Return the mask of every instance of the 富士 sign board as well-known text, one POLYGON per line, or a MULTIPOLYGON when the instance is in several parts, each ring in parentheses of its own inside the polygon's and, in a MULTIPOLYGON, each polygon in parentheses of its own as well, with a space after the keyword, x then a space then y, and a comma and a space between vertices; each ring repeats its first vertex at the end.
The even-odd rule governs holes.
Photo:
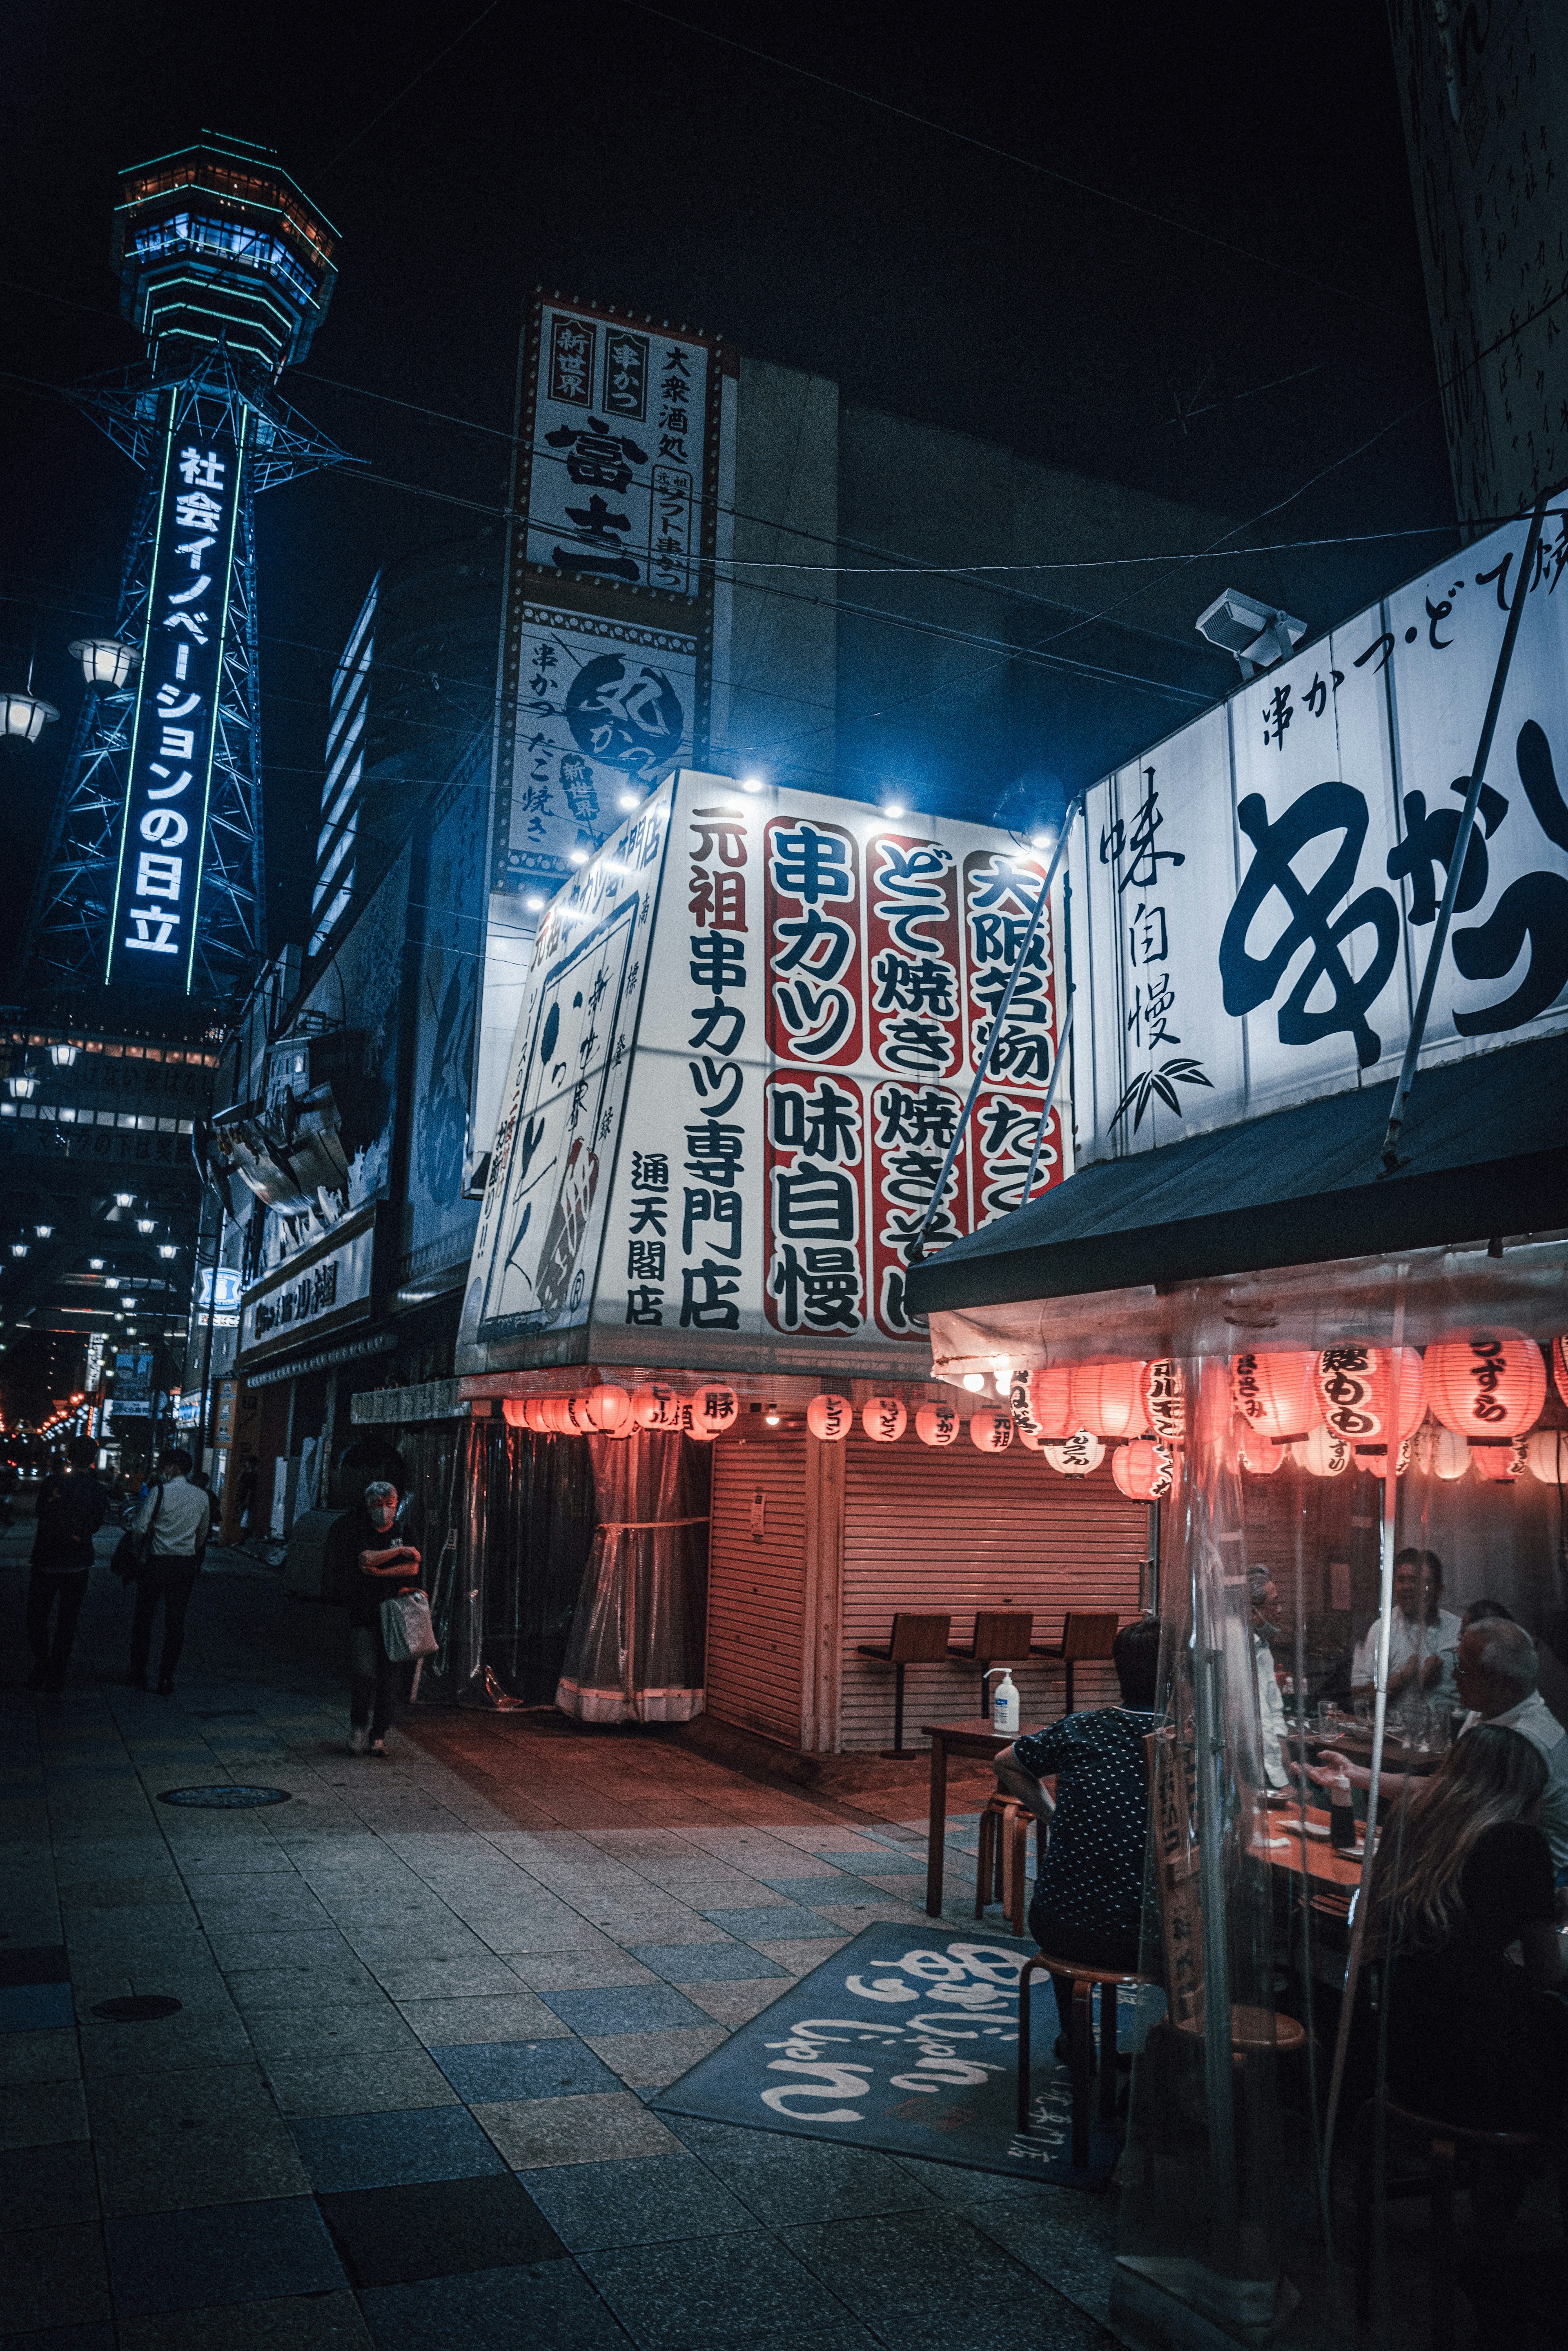
POLYGON ((157 529, 131 733, 129 771, 120 825, 105 982, 167 986, 189 992, 193 963, 235 543, 240 507, 240 476, 248 410, 239 443, 227 434, 204 432, 193 439, 173 429, 172 391, 160 485, 157 529))
MULTIPOLYGON (((1093 789, 1070 841, 1071 966, 1080 1000, 1072 1031, 1073 1099, 1082 1156, 1107 1159, 1396 1073, 1407 1039, 1527 536, 1524 523, 1501 528, 1281 663, 1093 789)), ((1495 1049, 1568 1024, 1568 516, 1554 517, 1531 572, 1518 639, 1425 1035, 1424 1061, 1495 1049)))
MULTIPOLYGON (((992 829, 902 816, 785 788, 747 795, 726 778, 685 770, 667 780, 554 902, 539 927, 503 1095, 460 1334, 458 1369, 469 1374, 573 1360, 923 1374, 927 1333, 904 1305, 906 1268, 1044 878, 1048 859, 992 829)), ((1000 1215, 1021 1199, 1052 1070, 1058 1028, 1057 904, 1043 914, 925 1246, 931 1250, 1000 1215)), ((1041 1140, 1036 1190, 1066 1173, 1060 1104, 1041 1140)))

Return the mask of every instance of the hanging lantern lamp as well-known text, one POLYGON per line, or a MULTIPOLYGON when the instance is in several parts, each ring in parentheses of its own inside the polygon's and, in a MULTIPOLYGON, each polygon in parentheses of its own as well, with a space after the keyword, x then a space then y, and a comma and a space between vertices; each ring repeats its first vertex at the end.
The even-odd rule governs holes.
POLYGON ((821 1441, 839 1443, 847 1439, 853 1422, 853 1406, 850 1400, 834 1393, 825 1392, 811 1399, 807 1410, 807 1425, 810 1433, 821 1441))
POLYGON ((1089 1430, 1080 1429, 1061 1443, 1048 1443, 1042 1448, 1043 1457, 1050 1467, 1060 1474, 1071 1477, 1086 1477, 1093 1473, 1104 1459, 1105 1450, 1103 1443, 1089 1430))
POLYGON ((861 1418, 864 1432, 874 1443, 893 1443, 902 1437, 907 1423, 906 1410, 901 1399, 891 1395, 876 1395, 870 1398, 862 1407, 861 1418))
POLYGON ((1174 1459, 1167 1448, 1151 1439, 1140 1438, 1117 1447, 1112 1454, 1112 1474, 1118 1489, 1131 1500, 1148 1502, 1163 1499, 1169 1495, 1174 1480, 1174 1459))
POLYGON ((86 685, 106 691, 117 691, 124 685, 141 656, 138 649, 111 638, 91 637, 70 642, 68 651, 73 657, 80 661, 86 685))
POLYGON ((945 1403, 925 1403, 917 1408, 915 1417, 915 1433, 921 1443, 934 1448, 944 1448, 953 1444, 958 1437, 962 1424, 955 1406, 945 1403))
POLYGON ((1555 1380, 1559 1394, 1564 1402, 1568 1404, 1568 1334, 1557 1338, 1552 1343, 1551 1351, 1555 1380))
POLYGON ((1320 1422, 1305 1437, 1293 1442, 1291 1451, 1297 1464, 1315 1478, 1324 1479, 1341 1476, 1350 1468, 1354 1457, 1352 1446, 1320 1422))
POLYGON ((1145 1363, 1124 1359, 1102 1359, 1074 1366, 1072 1376, 1072 1403, 1077 1424, 1101 1438, 1118 1439, 1142 1435, 1145 1417, 1142 1393, 1145 1363))
POLYGON ((1230 1358, 1232 1401, 1235 1408, 1259 1434, 1280 1440, 1302 1436, 1322 1418, 1322 1405, 1316 1387, 1317 1357, 1310 1352, 1260 1353, 1246 1351, 1230 1358))
POLYGON ((1545 1401, 1546 1375, 1541 1350, 1533 1341, 1514 1330, 1478 1330, 1438 1341, 1427 1349, 1425 1363, 1427 1395, 1431 1411, 1446 1428, 1476 1439, 1511 1438, 1525 1433, 1539 1417, 1545 1401))
POLYGON ((1457 1481, 1466 1475, 1469 1467, 1469 1450, 1464 1437, 1449 1427, 1429 1422, 1417 1430, 1412 1443, 1412 1459, 1417 1471, 1448 1482, 1457 1481))
POLYGON ((1271 1476, 1277 1473, 1291 1457, 1290 1446, 1262 1432, 1249 1423, 1244 1421, 1239 1425, 1238 1450, 1240 1462, 1249 1474, 1255 1477, 1271 1476))
POLYGON ((1158 1441, 1168 1447, 1181 1445, 1186 1435, 1185 1384, 1180 1366, 1173 1360, 1155 1360, 1145 1364, 1142 1390, 1145 1423, 1158 1441))
POLYGON ((1542 1484, 1560 1488, 1568 1484, 1568 1429, 1553 1427, 1536 1431, 1525 1440, 1526 1465, 1531 1475, 1542 1484))
POLYGON ((1044 1438, 1051 1442, 1062 1442, 1075 1433, 1078 1424, 1072 1413, 1072 1367, 1065 1364, 1037 1369, 1027 1374, 1027 1395, 1031 1418, 1044 1438))
POLYGON ((0 732, 29 743, 37 740, 46 725, 58 721, 59 712, 55 706, 29 692, 0 692, 0 732))
POLYGON ((695 1390, 691 1396, 691 1435, 704 1441, 712 1441, 735 1427, 738 1415, 738 1399, 733 1388, 724 1384, 707 1383, 695 1390))
POLYGON ((668 1383, 643 1384, 632 1392, 631 1399, 631 1418, 638 1427, 668 1432, 681 1429, 683 1398, 679 1391, 668 1383))
POLYGON ((512 1427, 523 1427, 527 1426, 526 1416, 527 1399, 508 1396, 502 1399, 502 1414, 506 1424, 512 1427))
POLYGON ((1010 1411, 987 1409, 974 1412, 968 1425, 970 1442, 984 1453, 998 1453, 1008 1448, 1014 1440, 1015 1426, 1010 1411))
POLYGON ((1327 1348, 1317 1360, 1317 1384, 1325 1423, 1333 1433, 1354 1446, 1402 1441, 1418 1426, 1425 1412, 1425 1384, 1421 1355, 1413 1348, 1391 1350, 1352 1342, 1327 1348))
POLYGON ((1030 1375, 1027 1370, 1014 1370, 1010 1374, 1009 1384, 1009 1407, 1019 1435, 1038 1435, 1039 1431, 1029 1401, 1029 1385, 1030 1375))
POLYGON ((1522 1476, 1527 1465, 1526 1440, 1515 1438, 1506 1443, 1497 1444, 1475 1443, 1470 1447, 1472 1464, 1481 1477, 1492 1482, 1511 1483, 1522 1476))

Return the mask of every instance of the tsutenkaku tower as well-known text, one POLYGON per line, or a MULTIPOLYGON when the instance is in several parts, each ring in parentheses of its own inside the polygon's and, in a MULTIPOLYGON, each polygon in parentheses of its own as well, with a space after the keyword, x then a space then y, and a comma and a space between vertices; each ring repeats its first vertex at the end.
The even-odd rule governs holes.
POLYGON ((123 173, 113 242, 123 315, 147 340, 146 363, 76 389, 71 398, 139 466, 143 477, 122 566, 107 686, 86 694, 30 904, 18 977, 27 998, 71 1004, 102 985, 219 1008, 243 993, 267 955, 259 744, 255 496, 344 456, 278 399, 273 387, 283 367, 305 357, 335 286, 335 233, 264 148, 204 131, 196 143, 123 173))

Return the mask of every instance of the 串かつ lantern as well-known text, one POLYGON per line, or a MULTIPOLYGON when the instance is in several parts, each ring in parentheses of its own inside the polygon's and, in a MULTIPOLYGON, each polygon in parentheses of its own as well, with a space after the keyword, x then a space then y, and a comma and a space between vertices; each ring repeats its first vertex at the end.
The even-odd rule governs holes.
POLYGON ((733 1388, 722 1384, 706 1384, 693 1392, 691 1398, 691 1434, 697 1438, 711 1441, 736 1425, 738 1410, 738 1400, 733 1388))
POLYGON ((1511 1482, 1519 1479, 1527 1466, 1526 1440, 1516 1438, 1504 1444, 1474 1443, 1470 1448, 1471 1462, 1479 1475, 1493 1482, 1511 1482))
POLYGON ((678 1431, 682 1427, 684 1397, 673 1385, 661 1382, 645 1384, 633 1391, 631 1399, 631 1417, 638 1427, 670 1432, 678 1431))
POLYGON ((1421 1356, 1414 1348, 1390 1350, 1351 1342, 1326 1348, 1318 1359, 1317 1381, 1325 1423, 1333 1434, 1354 1445, 1384 1445, 1403 1440, 1417 1428, 1425 1412, 1425 1384, 1421 1356))
POLYGON ((971 1444, 983 1452, 995 1453, 1008 1448, 1013 1441, 1016 1427, 1010 1411, 986 1409, 972 1414, 968 1426, 971 1444))
POLYGON ((1185 1384, 1180 1366, 1172 1360, 1155 1360, 1145 1364, 1142 1393, 1145 1421, 1158 1441, 1168 1447, 1182 1444, 1186 1432, 1185 1384))
POLYGON ((946 1403, 925 1403, 917 1407, 915 1418, 915 1433, 922 1443, 935 1448, 946 1447, 955 1442, 959 1433, 961 1423, 956 1406, 946 1403))
POLYGON ((1072 1402, 1077 1423, 1099 1437, 1117 1439, 1142 1435, 1145 1418, 1142 1390, 1145 1366, 1143 1361, 1111 1359, 1087 1362, 1073 1368, 1072 1402))
POLYGON ((1447 1429, 1478 1439, 1512 1438, 1532 1426, 1545 1401, 1546 1375, 1541 1351, 1534 1342, 1514 1330, 1478 1330, 1429 1345, 1425 1359, 1427 1395, 1432 1412, 1447 1429))
POLYGON ((1568 1484, 1568 1429, 1553 1427, 1536 1431, 1526 1439, 1525 1447, 1527 1467, 1531 1476, 1542 1484, 1560 1487, 1568 1484))
POLYGON ((1238 1452, 1241 1464, 1251 1476, 1270 1476, 1277 1473, 1291 1456, 1291 1447, 1244 1421, 1239 1426, 1238 1452))
POLYGON ((1317 1358, 1310 1352, 1260 1353, 1246 1351, 1230 1358, 1232 1399, 1235 1409, 1261 1435, 1278 1439, 1302 1436, 1323 1417, 1316 1384, 1317 1358))
POLYGON ((1104 1444, 1087 1429, 1079 1429, 1063 1441, 1049 1443, 1042 1447, 1043 1457, 1051 1468, 1061 1474, 1075 1477, 1085 1477, 1092 1474, 1104 1458, 1104 1444))
POLYGON ((830 1392, 823 1392, 812 1399, 807 1408, 807 1425, 810 1433, 820 1440, 836 1442, 847 1439, 853 1419, 853 1407, 849 1399, 830 1392))
POLYGON ((1305 1437, 1293 1443, 1291 1449, 1296 1463, 1316 1478, 1339 1477, 1350 1468, 1354 1457, 1352 1446, 1321 1422, 1305 1437))
POLYGON ((877 1395, 869 1398, 862 1409, 862 1425, 867 1437, 878 1443, 891 1443, 901 1437, 906 1426, 907 1416, 904 1405, 897 1396, 877 1395))
POLYGON ((1173 1482, 1174 1458, 1166 1447, 1150 1439, 1139 1438, 1115 1448, 1112 1456, 1112 1475, 1120 1491, 1132 1500, 1147 1501, 1160 1500, 1169 1494, 1173 1482))
POLYGON ((1070 1365, 1042 1367, 1029 1373, 1027 1379, 1028 1402, 1032 1419, 1043 1438, 1057 1443, 1071 1436, 1079 1426, 1073 1415, 1071 1396, 1073 1372, 1070 1365))

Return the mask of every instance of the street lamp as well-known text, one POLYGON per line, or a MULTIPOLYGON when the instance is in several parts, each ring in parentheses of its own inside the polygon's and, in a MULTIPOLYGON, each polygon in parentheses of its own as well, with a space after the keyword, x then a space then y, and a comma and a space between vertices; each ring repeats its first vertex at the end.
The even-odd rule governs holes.
POLYGON ((156 1229, 156 1220, 149 1217, 136 1218, 136 1228, 141 1235, 151 1236, 156 1229))
POLYGON ((37 1092, 39 1081, 37 1076, 25 1068, 8 1076, 7 1081, 8 1090, 14 1099, 29 1101, 37 1092))
POLYGON ((89 1259, 89 1269, 95 1271, 103 1271, 106 1262, 103 1259, 96 1257, 89 1259))
POLYGON ((57 721, 59 715, 57 707, 28 692, 0 692, 0 715, 5 733, 28 742, 36 741, 47 724, 57 721))
POLYGON ((158 1254, 162 1259, 172 1260, 176 1258, 178 1252, 176 1245, 168 1242, 159 1245, 158 1254))
POLYGON ((15 1242, 10 1245, 11 1255, 16 1258, 25 1258, 28 1253, 28 1245, 25 1242, 15 1242))
POLYGON ((47 1239, 52 1237, 54 1229, 52 1224, 39 1223, 34 1227, 36 1237, 41 1239, 47 1239))
POLYGON ((114 1195, 114 1202, 116 1207, 122 1209, 128 1209, 134 1205, 134 1195, 120 1192, 114 1195))
POLYGON ((67 1069, 73 1066, 78 1056, 79 1048, 73 1042, 60 1040, 51 1043, 48 1050, 51 1062, 57 1069, 67 1069))
POLYGON ((80 660, 86 684, 112 692, 123 686, 141 655, 137 650, 112 638, 91 637, 74 641, 68 646, 69 654, 80 660))

